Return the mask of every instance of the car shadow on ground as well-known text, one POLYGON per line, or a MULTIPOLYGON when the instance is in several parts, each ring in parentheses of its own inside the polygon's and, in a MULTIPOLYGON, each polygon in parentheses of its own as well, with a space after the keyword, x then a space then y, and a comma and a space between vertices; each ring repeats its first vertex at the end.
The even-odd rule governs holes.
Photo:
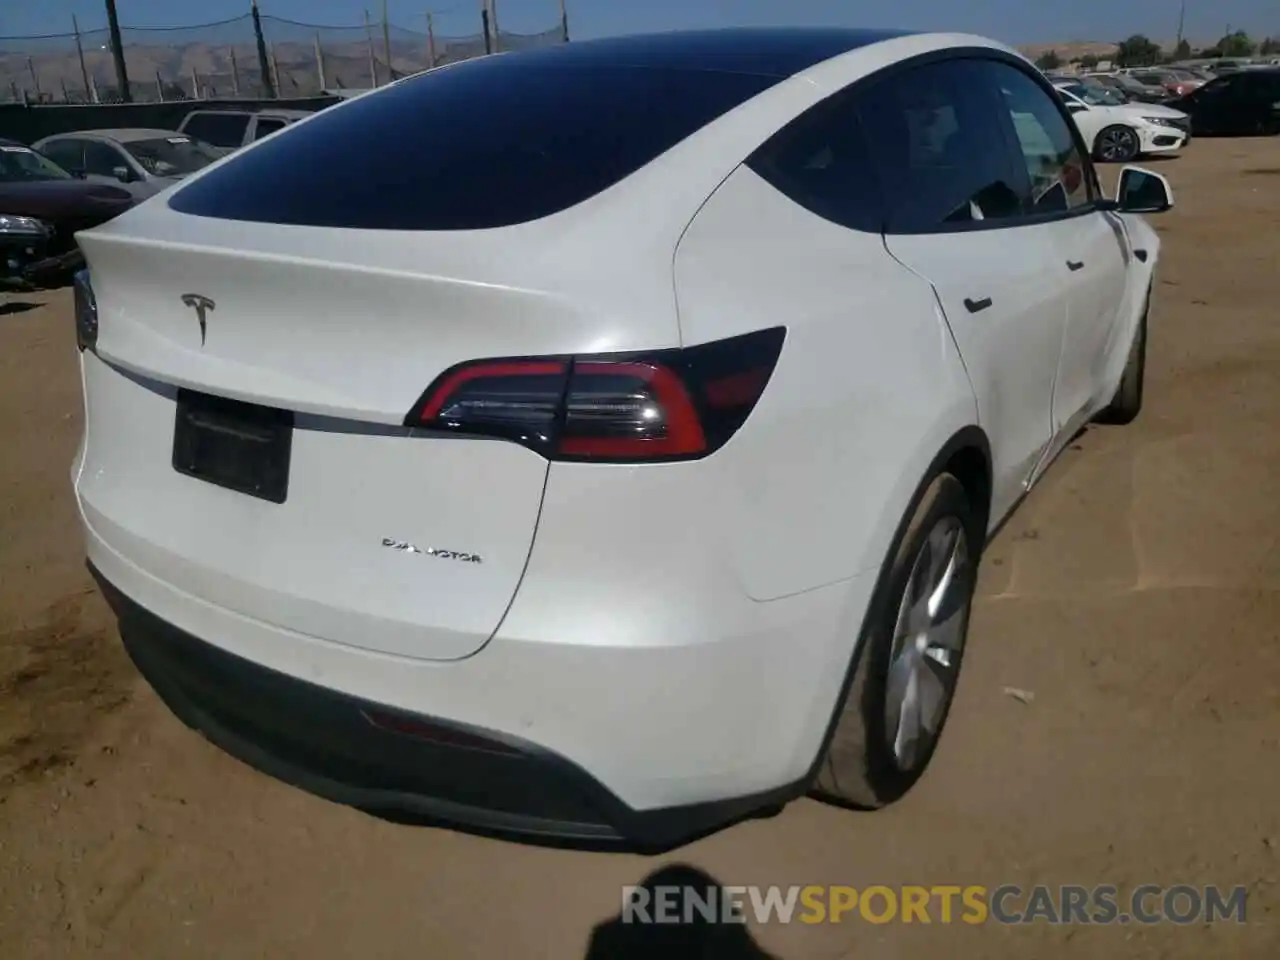
POLYGON ((709 874, 691 865, 675 864, 662 867, 637 885, 641 892, 638 903, 657 904, 664 893, 679 922, 638 922, 637 917, 655 918, 656 906, 649 906, 647 914, 639 911, 626 916, 621 908, 618 915, 597 925, 592 932, 584 960, 780 960, 757 945, 745 923, 708 916, 696 909, 681 909, 677 904, 693 902, 691 898, 672 897, 672 887, 696 896, 703 903, 724 904, 724 888, 709 874))
POLYGON ((19 300, 17 301, 0 302, 0 316, 4 316, 18 314, 39 308, 41 304, 33 302, 19 300))

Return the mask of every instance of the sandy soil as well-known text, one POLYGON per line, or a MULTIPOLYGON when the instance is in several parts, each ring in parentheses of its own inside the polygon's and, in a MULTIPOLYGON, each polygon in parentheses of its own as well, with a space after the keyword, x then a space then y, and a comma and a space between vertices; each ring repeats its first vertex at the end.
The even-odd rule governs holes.
MULTIPOLYGON (((971 635, 971 652, 947 739, 927 780, 900 805, 878 814, 848 814, 805 801, 658 859, 538 849, 429 829, 391 825, 280 785, 228 758, 177 722, 137 678, 84 569, 67 474, 82 419, 68 293, 3 297, 0 308, 0 955, 11 958, 146 957, 541 957, 573 960, 586 956, 593 927, 617 914, 621 888, 667 863, 694 863, 725 884, 1212 883, 1250 887, 1248 924, 1147 927, 770 925, 751 934, 779 958, 910 957, 1280 957, 1280 313, 1280 140, 1196 141, 1183 158, 1159 164, 1178 189, 1179 208, 1156 221, 1167 243, 1151 323, 1147 410, 1132 428, 1093 428, 1070 448, 989 550, 971 635), (1005 694, 1007 686, 1035 693, 1029 704, 1005 694)), ((636 957, 671 953, 670 947, 634 943, 636 957)))

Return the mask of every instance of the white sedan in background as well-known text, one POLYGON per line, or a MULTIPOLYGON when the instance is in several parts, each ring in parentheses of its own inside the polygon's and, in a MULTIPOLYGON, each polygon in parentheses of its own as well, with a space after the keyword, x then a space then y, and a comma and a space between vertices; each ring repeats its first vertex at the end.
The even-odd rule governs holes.
POLYGON ((1178 152, 1190 139, 1190 119, 1186 113, 1158 104, 1140 103, 1118 103, 1105 92, 1083 83, 1073 82, 1066 83, 1058 82, 1055 86, 1096 160, 1110 162, 1128 162, 1143 154, 1166 154, 1178 152))
POLYGON ((810 792, 838 805, 878 808, 899 799, 924 773, 941 735, 964 657, 974 581, 987 539, 1085 424, 1131 422, 1142 406, 1148 302, 1161 241, 1142 216, 1173 204, 1165 178, 1129 167, 1114 198, 1103 196, 1086 146, 1050 83, 1015 51, 974 36, 761 28, 614 38, 474 59, 403 80, 304 119, 79 237, 91 272, 77 277, 77 328, 88 417, 73 476, 91 564, 119 615, 123 641, 144 675, 181 718, 248 763, 335 801, 492 831, 664 847, 810 792))

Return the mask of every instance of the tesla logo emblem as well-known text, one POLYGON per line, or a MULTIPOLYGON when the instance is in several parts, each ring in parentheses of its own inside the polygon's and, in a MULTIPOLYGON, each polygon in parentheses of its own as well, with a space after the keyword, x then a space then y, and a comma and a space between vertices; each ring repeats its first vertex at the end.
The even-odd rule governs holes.
POLYGON ((216 308, 215 302, 208 298, 197 294, 188 293, 182 295, 181 300, 184 305, 195 310, 200 328, 202 348, 205 344, 207 332, 207 314, 216 308))

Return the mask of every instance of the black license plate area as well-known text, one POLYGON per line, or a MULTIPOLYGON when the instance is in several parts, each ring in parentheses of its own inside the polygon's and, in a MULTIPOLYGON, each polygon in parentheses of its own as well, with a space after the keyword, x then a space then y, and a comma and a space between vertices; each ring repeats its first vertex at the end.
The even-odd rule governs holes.
POLYGON ((173 451, 173 467, 178 473, 274 503, 285 503, 287 496, 294 419, 292 412, 204 394, 183 389, 178 392, 173 451))

